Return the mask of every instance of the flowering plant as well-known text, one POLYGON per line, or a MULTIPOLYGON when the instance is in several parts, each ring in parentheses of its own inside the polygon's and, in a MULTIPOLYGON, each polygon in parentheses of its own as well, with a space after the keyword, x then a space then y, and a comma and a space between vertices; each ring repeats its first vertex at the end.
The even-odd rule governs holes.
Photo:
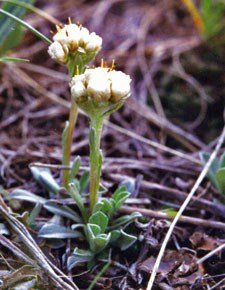
POLYGON ((68 260, 68 268, 71 269, 78 263, 88 262, 91 267, 97 259, 105 258, 109 255, 111 247, 116 246, 125 251, 138 239, 127 231, 127 227, 141 214, 137 213, 118 217, 114 215, 130 195, 125 185, 120 186, 109 198, 103 195, 108 190, 100 184, 103 156, 100 149, 101 133, 105 117, 119 109, 130 95, 130 88, 131 78, 123 72, 115 70, 114 62, 109 69, 102 60, 101 67, 91 68, 86 66, 96 55, 100 51, 102 43, 101 37, 79 25, 73 24, 69 20, 69 24, 62 27, 57 26, 57 32, 54 36, 48 50, 49 55, 58 63, 67 66, 71 79, 69 83, 71 91, 71 105, 69 119, 63 132, 63 188, 59 186, 47 169, 31 167, 32 173, 36 180, 52 194, 69 193, 74 200, 79 210, 80 216, 68 206, 61 206, 53 202, 46 200, 28 192, 19 190, 10 195, 15 198, 21 198, 42 204, 44 208, 58 216, 70 218, 75 224, 69 229, 53 222, 43 225, 39 231, 39 236, 45 238, 73 238, 86 239, 88 246, 84 249, 76 248, 68 260), (90 121, 89 145, 90 149, 90 172, 85 172, 78 181, 76 177, 80 167, 80 157, 76 157, 71 167, 70 158, 70 150, 74 128, 79 108, 86 113, 90 121), (86 207, 83 191, 90 182, 88 199, 90 207, 86 207), (83 229, 83 234, 79 229, 83 229))

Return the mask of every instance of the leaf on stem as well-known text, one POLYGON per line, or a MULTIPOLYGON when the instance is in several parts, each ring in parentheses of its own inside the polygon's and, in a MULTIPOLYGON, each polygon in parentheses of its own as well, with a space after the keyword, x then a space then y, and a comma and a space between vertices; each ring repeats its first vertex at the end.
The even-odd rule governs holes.
POLYGON ((30 169, 36 181, 40 184, 47 190, 52 193, 57 194, 59 193, 60 187, 55 180, 52 175, 49 169, 48 168, 44 168, 30 167, 30 169))
POLYGON ((84 222, 86 223, 88 218, 88 214, 83 202, 80 194, 78 190, 76 185, 74 183, 70 183, 69 186, 69 191, 72 198, 73 198, 77 205, 80 211, 84 222))
POLYGON ((48 200, 44 198, 34 194, 28 191, 21 189, 14 189, 16 190, 12 191, 8 197, 10 199, 14 199, 26 201, 34 203, 35 203, 43 204, 48 200))
POLYGON ((55 224, 47 223, 41 228, 38 234, 38 236, 43 238, 58 239, 78 238, 84 237, 83 236, 81 233, 81 232, 69 229, 63 226, 55 224))
POLYGON ((50 201, 49 201, 45 203, 44 206, 45 209, 52 213, 60 216, 65 217, 77 223, 81 223, 82 221, 80 216, 74 211, 69 207, 64 205, 62 206, 50 201))
POLYGON ((88 250, 86 250, 75 248, 75 249, 72 255, 68 258, 67 265, 68 269, 71 270, 78 264, 79 264, 91 261, 94 257, 94 253, 88 250))
POLYGON ((104 233, 108 225, 109 219, 108 221, 108 217, 102 212, 100 211, 96 211, 98 212, 93 213, 90 217, 88 221, 88 223, 98 225, 101 229, 101 233, 104 233))
POLYGON ((73 182, 73 181, 75 178, 80 168, 81 162, 80 156, 77 156, 74 161, 73 161, 71 170, 69 176, 69 181, 70 183, 73 182))

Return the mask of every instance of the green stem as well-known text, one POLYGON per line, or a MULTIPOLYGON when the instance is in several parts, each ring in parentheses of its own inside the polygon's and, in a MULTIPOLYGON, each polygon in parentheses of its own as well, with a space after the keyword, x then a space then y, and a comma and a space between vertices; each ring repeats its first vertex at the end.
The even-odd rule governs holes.
POLYGON ((95 116, 91 118, 90 127, 90 134, 89 138, 90 150, 90 212, 92 212, 94 207, 98 200, 100 180, 102 163, 102 154, 100 148, 100 142, 101 134, 103 123, 103 119, 95 116))
MULTIPOLYGON (((77 118, 78 111, 77 106, 74 100, 72 98, 70 111, 69 118, 69 122, 68 129, 66 133, 66 138, 63 153, 63 160, 62 164, 68 166, 70 163, 71 147, 73 134, 74 128, 77 118)), ((63 185, 68 191, 69 174, 69 170, 63 170, 63 185)))

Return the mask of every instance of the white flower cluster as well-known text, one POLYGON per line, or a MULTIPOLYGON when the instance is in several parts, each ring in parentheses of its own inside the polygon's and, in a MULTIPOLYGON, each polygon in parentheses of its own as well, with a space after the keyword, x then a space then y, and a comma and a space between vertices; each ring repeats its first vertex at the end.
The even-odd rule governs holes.
POLYGON ((84 74, 79 75, 75 75, 72 79, 70 84, 71 88, 71 92, 72 96, 78 104, 85 101, 88 97, 92 99, 95 103, 104 102, 110 102, 114 103, 126 98, 130 96, 130 84, 131 80, 130 76, 120 71, 116 71, 108 68, 98 67, 99 68, 87 69, 85 70, 84 74))
POLYGON ((67 25, 62 28, 57 27, 58 32, 54 35, 53 40, 54 41, 49 47, 48 52, 51 57, 58 62, 63 64, 67 64, 69 54, 75 54, 78 52, 88 55, 95 55, 101 49, 102 43, 102 38, 94 33, 96 32, 89 33, 89 30, 81 26, 72 23, 67 25))

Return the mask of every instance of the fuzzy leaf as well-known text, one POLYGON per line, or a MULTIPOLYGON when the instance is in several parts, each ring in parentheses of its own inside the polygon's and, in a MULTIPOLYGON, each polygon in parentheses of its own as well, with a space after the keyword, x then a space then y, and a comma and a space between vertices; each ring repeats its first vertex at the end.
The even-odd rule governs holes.
POLYGON ((34 194, 28 191, 21 189, 17 189, 13 191, 12 191, 8 197, 9 198, 20 200, 26 201, 34 203, 38 203, 43 204, 48 200, 44 198, 34 194))
POLYGON ((40 183, 44 188, 50 192, 57 194, 59 193, 60 187, 55 180, 52 175, 49 169, 48 168, 30 167, 32 173, 36 181, 40 183))
POLYGON ((59 215, 63 217, 65 217, 77 223, 81 223, 82 221, 80 216, 74 211, 69 207, 64 205, 62 206, 50 201, 49 201, 44 204, 44 208, 50 212, 54 214, 59 215))
POLYGON ((72 230, 60 225, 54 224, 52 224, 48 223, 50 224, 45 224, 40 230, 38 234, 38 236, 44 238, 59 239, 78 238, 82 237, 82 234, 78 231, 72 230))
POLYGON ((88 217, 87 211, 85 207, 80 194, 75 184, 74 183, 70 183, 69 186, 69 191, 72 198, 73 198, 77 205, 81 213, 83 219, 86 224, 88 217))
POLYGON ((73 160, 72 166, 69 177, 69 182, 72 182, 76 176, 79 170, 81 162, 80 156, 77 156, 74 161, 73 160))
POLYGON ((121 232, 121 236, 119 238, 116 242, 116 244, 122 251, 126 250, 136 242, 137 239, 138 238, 132 235, 130 235, 126 233, 122 230, 119 232, 121 232))
POLYGON ((119 236, 120 238, 121 232, 120 230, 113 230, 109 233, 111 233, 110 243, 115 243, 116 240, 118 240, 119 236))
POLYGON ((85 171, 82 175, 80 179, 79 184, 80 193, 84 193, 89 183, 90 178, 89 171, 85 171))
POLYGON ((115 209, 115 201, 111 199, 104 199, 95 204, 93 212, 101 211, 102 212, 108 216, 109 219, 113 213, 115 209))
POLYGON ((108 221, 109 221, 107 216, 102 212, 100 211, 98 211, 94 213, 90 216, 88 223, 93 224, 94 224, 98 225, 101 229, 101 233, 104 233, 107 227, 108 223, 108 221))
POLYGON ((101 230, 100 226, 99 226, 95 224, 87 224, 86 231, 87 231, 87 235, 89 238, 90 239, 97 236, 97 235, 101 234, 101 230))
POLYGON ((91 261, 94 257, 94 253, 88 250, 84 250, 76 248, 75 249, 72 255, 68 258, 67 265, 67 266, 69 270, 73 269, 77 264, 83 264, 83 263, 91 261))
POLYGON ((120 208, 119 207, 125 202, 125 200, 129 197, 130 193, 126 191, 126 187, 124 185, 120 187, 113 193, 112 198, 115 202, 115 208, 116 210, 120 208))
POLYGON ((35 228, 36 223, 36 219, 40 212, 42 208, 42 205, 40 203, 36 203, 35 206, 32 211, 31 211, 27 220, 27 224, 28 223, 30 227, 35 228))
POLYGON ((142 215, 138 212, 133 212, 132 214, 128 215, 124 215, 114 220, 113 221, 109 227, 107 228, 110 230, 121 228, 125 228, 126 227, 136 219, 140 217, 142 217, 142 215))
POLYGON ((92 251, 96 254, 100 252, 106 248, 110 241, 111 234, 110 233, 108 234, 101 234, 96 237, 90 239, 89 242, 90 247, 91 251, 92 251))

